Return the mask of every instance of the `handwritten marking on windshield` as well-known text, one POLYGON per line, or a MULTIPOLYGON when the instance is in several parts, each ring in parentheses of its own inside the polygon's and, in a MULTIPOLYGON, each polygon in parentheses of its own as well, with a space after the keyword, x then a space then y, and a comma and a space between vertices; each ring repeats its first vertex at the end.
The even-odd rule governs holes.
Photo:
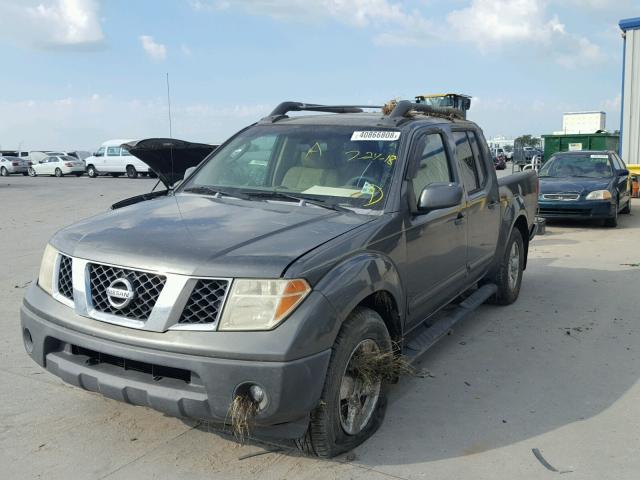
POLYGON ((364 205, 365 207, 372 206, 380 202, 384 196, 384 192, 380 186, 374 184, 370 184, 370 187, 373 187, 373 192, 371 193, 371 197, 369 201, 369 202, 364 205))
POLYGON ((344 152, 346 157, 347 157, 347 161, 362 160, 376 161, 379 160, 384 161, 388 166, 392 166, 397 159, 397 155, 391 154, 385 155, 384 153, 376 152, 363 152, 356 150, 344 152))
POLYGON ((315 144, 310 147, 305 156, 305 160, 317 153, 321 158, 323 153, 320 145, 318 141, 315 144))

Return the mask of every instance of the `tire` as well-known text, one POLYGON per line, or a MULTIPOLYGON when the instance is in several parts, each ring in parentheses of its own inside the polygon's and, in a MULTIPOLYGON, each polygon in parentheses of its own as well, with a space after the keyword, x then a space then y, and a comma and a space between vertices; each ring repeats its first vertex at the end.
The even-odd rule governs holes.
POLYGON ((129 164, 126 168, 126 173, 128 178, 137 178, 138 174, 134 166, 130 165, 129 164))
POLYGON ((606 219, 605 218, 604 225, 607 227, 612 228, 616 228, 618 224, 618 216, 619 206, 616 202, 615 212, 613 216, 606 219))
POLYGON ((369 386, 368 398, 355 390, 362 392, 362 380, 355 379, 347 374, 349 365, 354 353, 360 349, 376 346, 381 351, 391 351, 392 347, 389 333, 381 317, 373 310, 366 308, 356 308, 343 325, 334 343, 319 406, 312 412, 308 430, 304 437, 297 441, 298 447, 308 453, 321 457, 330 458, 354 448, 374 434, 382 423, 386 409, 385 383, 380 380, 373 389, 377 394, 373 393, 369 386), (364 417, 361 424, 354 426, 354 419, 350 420, 345 411, 349 411, 349 402, 344 398, 340 398, 344 388, 342 384, 349 385, 349 378, 351 383, 351 399, 358 398, 359 411, 364 417), (362 398, 367 398, 361 406, 362 398), (352 431, 348 432, 350 424, 352 431))
POLYGON ((0 175, 3 176, 8 176, 9 174, 6 168, 5 167, 1 167, 0 170, 0 175))
POLYGON ((505 250, 495 275, 493 281, 498 287, 496 294, 489 299, 488 303, 500 305, 509 305, 515 302, 519 295, 524 267, 525 252, 522 234, 518 228, 514 228, 510 236, 505 250))
POLYGON ((60 168, 56 168, 54 174, 57 177, 62 177, 63 175, 63 174, 60 168))
POLYGON ((28 172, 29 176, 34 177, 38 176, 37 175, 36 170, 31 167, 29 167, 28 172))
POLYGON ((86 170, 87 173, 90 178, 95 178, 98 176, 98 172, 97 171, 93 165, 89 165, 86 170))
POLYGON ((631 208, 632 204, 631 199, 629 199, 626 205, 620 212, 620 213, 625 214, 630 214, 631 212, 631 208))

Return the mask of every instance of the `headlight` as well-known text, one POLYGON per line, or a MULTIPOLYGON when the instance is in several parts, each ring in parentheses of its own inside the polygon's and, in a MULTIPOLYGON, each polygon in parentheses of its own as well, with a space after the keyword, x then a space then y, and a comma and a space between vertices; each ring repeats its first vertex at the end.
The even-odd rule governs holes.
POLYGON ((52 291, 54 268, 58 252, 49 244, 47 244, 43 255, 38 280, 38 285, 45 291, 51 295, 52 291))
POLYGON ((611 193, 607 190, 596 190, 598 191, 593 191, 589 193, 586 197, 586 200, 608 200, 612 198, 611 193))
POLYGON ((309 293, 311 289, 306 281, 302 279, 290 280, 280 279, 268 280, 246 279, 239 279, 234 281, 223 311, 222 317, 218 329, 227 331, 240 330, 270 330, 283 321, 303 300, 309 293))

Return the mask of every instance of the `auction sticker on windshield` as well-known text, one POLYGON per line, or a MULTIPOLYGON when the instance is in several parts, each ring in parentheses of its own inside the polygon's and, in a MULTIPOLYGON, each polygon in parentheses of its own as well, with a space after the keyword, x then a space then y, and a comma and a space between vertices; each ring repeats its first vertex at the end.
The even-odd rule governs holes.
POLYGON ((351 141, 368 141, 372 140, 387 141, 395 141, 399 139, 401 132, 395 131, 354 131, 351 138, 351 141))
POLYGON ((593 154, 589 157, 596 159, 608 159, 608 155, 597 154, 593 154))

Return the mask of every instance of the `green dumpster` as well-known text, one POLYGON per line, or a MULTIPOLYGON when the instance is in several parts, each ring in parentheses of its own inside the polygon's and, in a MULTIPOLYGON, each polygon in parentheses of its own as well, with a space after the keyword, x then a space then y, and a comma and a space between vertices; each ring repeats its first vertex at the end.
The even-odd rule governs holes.
POLYGON ((592 134, 547 135, 542 136, 544 144, 544 159, 547 160, 556 152, 576 150, 593 150, 600 151, 607 150, 618 151, 619 143, 619 134, 605 133, 594 133, 592 134))

